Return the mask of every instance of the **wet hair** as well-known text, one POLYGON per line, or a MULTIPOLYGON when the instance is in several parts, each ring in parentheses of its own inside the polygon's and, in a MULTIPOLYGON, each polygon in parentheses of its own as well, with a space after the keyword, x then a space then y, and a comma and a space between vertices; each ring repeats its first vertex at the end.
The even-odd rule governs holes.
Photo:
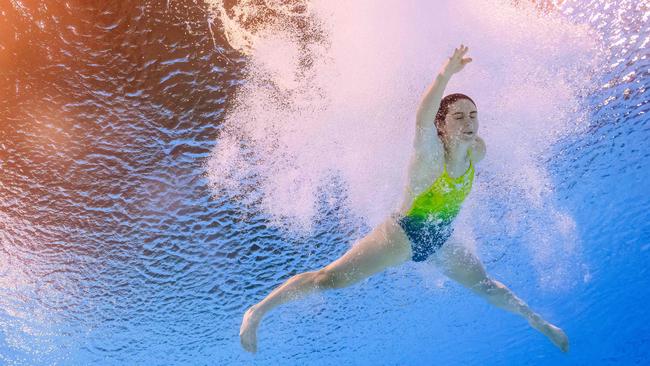
POLYGON ((460 93, 456 93, 445 96, 441 101, 440 106, 435 117, 435 125, 440 136, 442 135, 442 127, 444 124, 445 118, 449 110, 450 105, 459 100, 466 99, 472 102, 476 107, 476 103, 468 96, 464 94, 460 93))

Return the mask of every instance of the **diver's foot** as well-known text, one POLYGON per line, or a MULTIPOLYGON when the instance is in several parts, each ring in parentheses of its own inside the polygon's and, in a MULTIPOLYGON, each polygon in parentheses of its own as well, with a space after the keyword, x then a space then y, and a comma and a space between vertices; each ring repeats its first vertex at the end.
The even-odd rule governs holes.
POLYGON ((251 306, 245 313, 243 317, 242 323, 240 329, 240 341, 243 348, 247 351, 253 353, 257 352, 257 343, 256 334, 259 323, 261 319, 255 311, 255 306, 251 306))
POLYGON ((531 321, 530 323, 532 327, 533 327, 549 338, 549 340, 555 344, 562 352, 568 352, 569 348, 569 341, 568 337, 561 328, 555 326, 543 320, 538 321, 531 321))

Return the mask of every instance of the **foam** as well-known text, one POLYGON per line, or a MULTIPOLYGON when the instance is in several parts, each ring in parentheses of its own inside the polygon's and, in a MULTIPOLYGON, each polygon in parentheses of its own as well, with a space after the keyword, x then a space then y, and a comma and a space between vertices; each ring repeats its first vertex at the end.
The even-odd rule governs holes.
MULTIPOLYGON (((593 67, 598 44, 588 27, 567 22, 560 14, 542 14, 533 6, 512 6, 509 2, 476 0, 424 1, 349 1, 321 0, 306 2, 269 2, 263 7, 247 0, 229 9, 221 1, 213 0, 214 13, 232 45, 248 57, 246 79, 224 121, 224 131, 206 167, 214 193, 250 191, 250 202, 290 229, 307 233, 318 216, 319 194, 325 181, 334 175, 344 183, 348 208, 372 227, 380 222, 401 203, 407 165, 412 151, 415 112, 421 95, 454 47, 461 43, 468 45, 474 61, 451 81, 445 93, 464 92, 478 102, 480 133, 487 142, 488 154, 480 169, 462 224, 478 226, 474 231, 524 239, 538 268, 548 274, 554 251, 575 253, 577 237, 574 220, 554 204, 553 187, 545 161, 553 144, 563 137, 581 131, 586 125, 579 96, 592 84, 586 73, 593 67), (493 219, 495 205, 500 214, 515 218, 504 227, 502 222, 493 219)), ((552 271, 561 271, 571 263, 560 263, 552 271)))

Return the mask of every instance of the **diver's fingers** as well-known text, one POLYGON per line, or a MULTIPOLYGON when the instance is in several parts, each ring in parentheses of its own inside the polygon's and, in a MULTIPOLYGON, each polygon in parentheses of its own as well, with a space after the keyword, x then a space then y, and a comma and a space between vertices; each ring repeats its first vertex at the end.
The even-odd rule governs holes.
POLYGON ((454 52, 451 58, 453 59, 454 58, 461 59, 468 51, 468 47, 461 44, 459 47, 455 48, 454 52))
POLYGON ((463 56, 467 53, 469 48, 468 47, 461 44, 460 46, 454 49, 454 53, 453 54, 449 59, 453 62, 458 62, 462 65, 464 65, 472 61, 472 59, 470 58, 463 58, 463 56))

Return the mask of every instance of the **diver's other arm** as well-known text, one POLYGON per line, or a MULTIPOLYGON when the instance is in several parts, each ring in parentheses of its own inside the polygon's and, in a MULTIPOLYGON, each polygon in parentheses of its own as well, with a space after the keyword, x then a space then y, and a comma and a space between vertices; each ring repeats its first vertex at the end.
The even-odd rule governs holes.
POLYGON ((484 141, 481 137, 477 136, 473 144, 472 145, 472 154, 475 162, 477 163, 481 161, 485 157, 486 151, 486 145, 484 141))

